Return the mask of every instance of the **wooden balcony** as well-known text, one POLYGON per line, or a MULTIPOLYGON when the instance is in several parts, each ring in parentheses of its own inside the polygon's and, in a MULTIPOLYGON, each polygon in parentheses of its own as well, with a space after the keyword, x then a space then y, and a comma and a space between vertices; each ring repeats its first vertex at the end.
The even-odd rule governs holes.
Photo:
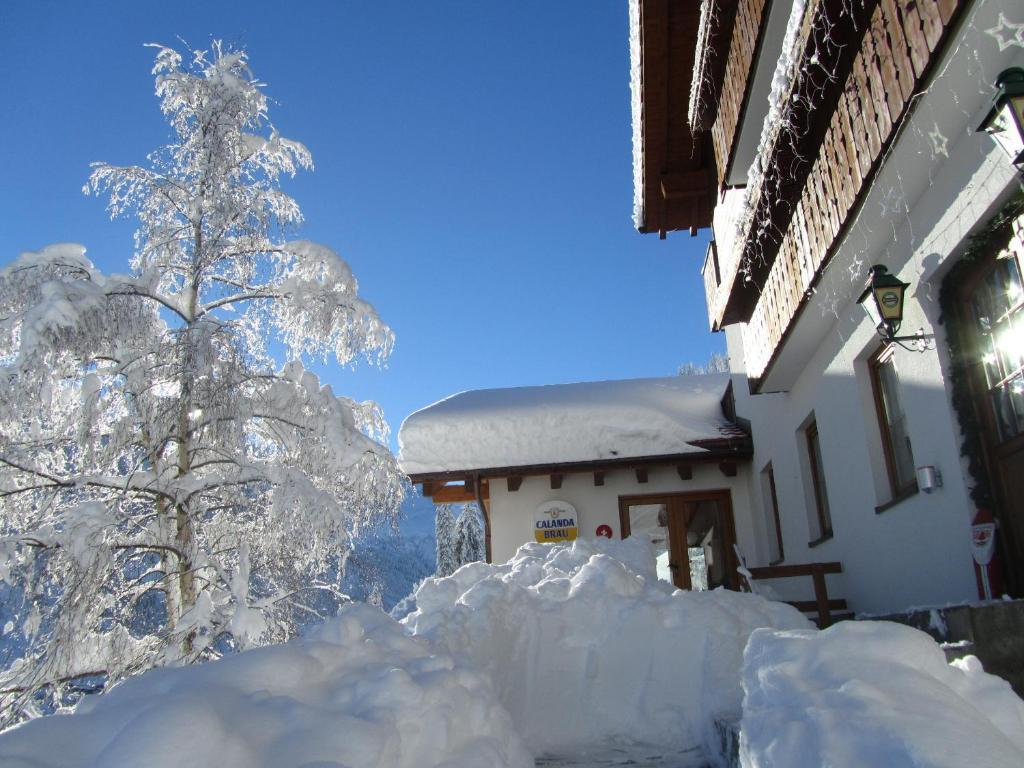
POLYGON ((841 236, 882 161, 898 126, 910 107, 913 95, 924 83, 965 0, 869 0, 862 9, 865 19, 845 17, 849 28, 843 37, 824 19, 840 17, 832 0, 812 0, 806 8, 802 36, 797 39, 799 69, 789 98, 787 123, 803 127, 800 136, 781 130, 763 164, 766 170, 757 187, 750 190, 755 209, 739 247, 750 281, 737 277, 729 286, 727 274, 715 300, 717 319, 745 320, 744 341, 749 377, 759 380, 769 368, 834 251, 841 236), (811 56, 819 63, 829 53, 828 69, 839 74, 834 84, 816 84, 812 77, 799 74, 810 70, 811 56), (855 43, 829 48, 828 37, 855 43))
POLYGON ((721 83, 717 84, 713 79, 715 70, 711 64, 707 65, 708 81, 704 87, 709 89, 709 96, 702 98, 703 102, 716 101, 717 107, 711 132, 719 185, 723 184, 729 167, 741 117, 746 105, 748 88, 752 69, 756 62, 766 6, 766 0, 738 0, 734 12, 726 5, 717 14, 719 30, 706 33, 707 45, 713 45, 716 38, 720 39, 719 46, 724 49, 726 28, 732 34, 728 36, 728 53, 725 60, 721 83))

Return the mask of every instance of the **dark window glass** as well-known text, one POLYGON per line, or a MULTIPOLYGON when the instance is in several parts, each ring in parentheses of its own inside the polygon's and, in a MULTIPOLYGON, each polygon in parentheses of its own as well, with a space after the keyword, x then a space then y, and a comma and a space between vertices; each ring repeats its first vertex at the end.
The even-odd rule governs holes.
POLYGON ((806 429, 806 437, 814 496, 816 516, 818 524, 817 538, 830 537, 833 533, 819 438, 816 422, 812 422, 806 429))
POLYGON ((901 398, 898 376, 891 350, 887 350, 874 360, 871 367, 873 388, 890 485, 894 496, 907 491, 916 485, 914 459, 901 398))

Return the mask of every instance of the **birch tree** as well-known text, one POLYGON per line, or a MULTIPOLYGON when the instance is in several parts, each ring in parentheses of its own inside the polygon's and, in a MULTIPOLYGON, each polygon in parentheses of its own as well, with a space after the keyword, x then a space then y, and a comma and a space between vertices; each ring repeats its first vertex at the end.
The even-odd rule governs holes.
POLYGON ((364 523, 396 514, 404 490, 395 461, 383 443, 388 428, 377 405, 337 396, 305 366, 312 360, 379 363, 391 352, 393 336, 371 305, 360 298, 352 271, 329 247, 288 237, 302 220, 299 205, 280 188, 280 179, 313 166, 307 148, 280 135, 268 120, 268 101, 242 53, 214 44, 209 52, 180 53, 158 45, 153 73, 161 109, 172 129, 172 142, 150 154, 144 167, 95 162, 85 192, 107 197, 110 215, 138 218, 129 273, 104 276, 85 256, 84 247, 65 244, 23 254, 0 271, 0 579, 21 589, 31 609, 4 630, 22 633, 28 651, 0 680, 7 720, 21 716, 31 693, 95 674, 109 682, 155 665, 190 663, 238 647, 286 639, 303 619, 311 591, 334 592, 349 537, 364 523))

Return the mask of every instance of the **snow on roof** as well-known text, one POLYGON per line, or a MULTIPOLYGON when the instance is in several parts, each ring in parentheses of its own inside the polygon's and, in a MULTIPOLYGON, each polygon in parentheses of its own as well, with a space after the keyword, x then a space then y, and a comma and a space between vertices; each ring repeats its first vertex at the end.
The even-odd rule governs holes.
POLYGON ((457 394, 409 415, 401 426, 399 436, 401 469, 411 475, 598 461, 704 452, 693 443, 736 436, 736 431, 723 414, 720 403, 729 380, 728 373, 468 391, 457 394))

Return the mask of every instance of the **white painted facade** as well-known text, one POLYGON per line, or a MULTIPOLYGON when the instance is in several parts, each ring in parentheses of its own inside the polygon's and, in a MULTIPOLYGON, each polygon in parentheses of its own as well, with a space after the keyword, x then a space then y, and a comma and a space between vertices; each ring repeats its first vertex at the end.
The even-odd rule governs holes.
MULTIPOLYGON (((883 613, 911 607, 977 599, 969 528, 975 508, 968 494, 970 483, 960 452, 959 426, 951 405, 948 381, 949 359, 938 304, 940 282, 961 253, 968 235, 986 223, 1021 182, 1012 165, 989 137, 975 131, 991 100, 997 73, 1010 66, 1024 66, 1024 46, 1001 47, 991 33, 1001 15, 1024 23, 1019 4, 1006 0, 975 2, 938 68, 940 73, 920 100, 889 153, 855 220, 761 385, 766 394, 748 395, 745 353, 752 341, 744 324, 727 327, 726 336, 739 415, 750 420, 754 441, 753 463, 746 475, 758 542, 747 547, 751 564, 768 565, 770 532, 760 474, 770 461, 774 471, 786 564, 840 560, 845 570, 837 594, 859 613, 883 613), (870 266, 877 262, 911 284, 901 334, 923 333, 930 340, 926 352, 897 349, 895 361, 916 466, 932 465, 941 472, 943 486, 929 494, 920 492, 879 512, 891 499, 867 361, 882 345, 857 300, 870 266), (803 429, 812 417, 817 423, 834 536, 815 545, 814 502, 803 429)), ((714 226, 719 249, 731 247, 741 190, 733 190, 717 209, 714 226)))
POLYGON ((746 462, 739 462, 736 477, 726 477, 715 463, 693 464, 691 480, 681 480, 674 466, 652 467, 648 470, 648 483, 639 483, 632 469, 605 471, 603 486, 595 486, 593 472, 566 473, 560 489, 551 489, 548 476, 526 476, 517 491, 509 492, 504 479, 493 479, 489 482, 492 543, 493 562, 506 562, 520 545, 534 540, 535 511, 545 502, 557 500, 572 503, 580 517, 580 537, 595 538, 598 526, 609 525, 615 538, 621 537, 619 515, 619 497, 626 496, 720 490, 730 491, 737 541, 742 550, 756 546, 756 534, 749 496, 751 483, 746 462))

